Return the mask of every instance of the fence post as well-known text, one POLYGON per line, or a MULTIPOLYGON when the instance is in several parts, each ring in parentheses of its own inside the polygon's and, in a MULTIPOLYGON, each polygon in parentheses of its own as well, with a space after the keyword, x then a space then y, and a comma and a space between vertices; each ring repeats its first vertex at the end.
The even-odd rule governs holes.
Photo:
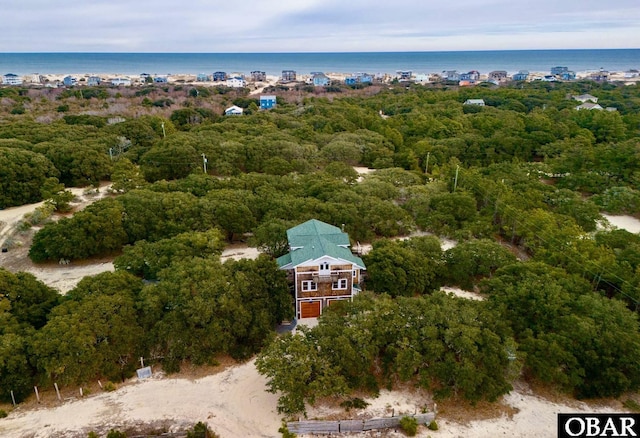
POLYGON ((13 390, 11 390, 11 396, 14 408, 16 405, 16 403, 13 390))
POLYGON ((37 402, 40 403, 40 398, 39 393, 37 387, 38 386, 34 386, 35 394, 36 394, 37 402))
POLYGON ((62 401, 59 390, 57 383, 54 382, 54 386, 56 391, 58 400, 61 401, 62 401))

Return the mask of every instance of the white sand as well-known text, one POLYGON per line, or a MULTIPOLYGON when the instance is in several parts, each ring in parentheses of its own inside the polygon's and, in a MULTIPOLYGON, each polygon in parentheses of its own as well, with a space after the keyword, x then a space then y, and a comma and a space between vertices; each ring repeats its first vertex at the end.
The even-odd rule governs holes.
POLYGON ((601 214, 613 227, 617 228, 624 229, 632 233, 640 233, 640 220, 632 216, 626 215, 615 215, 601 214))
POLYGON ((474 292, 468 291, 455 287, 443 286, 440 290, 448 294, 452 294, 458 297, 468 299, 481 301, 485 299, 485 297, 479 294, 474 292))

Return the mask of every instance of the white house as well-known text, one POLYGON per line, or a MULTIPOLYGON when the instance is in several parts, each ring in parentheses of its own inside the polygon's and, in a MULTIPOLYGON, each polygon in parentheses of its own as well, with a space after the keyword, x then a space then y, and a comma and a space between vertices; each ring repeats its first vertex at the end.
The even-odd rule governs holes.
POLYGON ((225 110, 225 116, 234 115, 242 115, 243 113, 243 108, 233 105, 225 110))
POLYGON ((485 103, 483 99, 468 99, 462 104, 466 105, 470 105, 485 106, 485 103))
POLYGON ((603 108, 598 104, 590 102, 586 102, 574 108, 577 110, 581 110, 585 109, 590 110, 602 110, 603 108))
POLYGON ((226 86, 234 88, 242 88, 246 86, 246 83, 244 79, 240 77, 236 76, 237 77, 232 77, 227 79, 226 82, 226 86))
POLYGON ((15 74, 10 73, 3 75, 3 79, 2 83, 6 85, 22 85, 23 81, 22 82, 22 78, 15 74))
POLYGON ((113 78, 109 80, 110 83, 115 86, 130 86, 131 84, 131 80, 128 78, 113 78))

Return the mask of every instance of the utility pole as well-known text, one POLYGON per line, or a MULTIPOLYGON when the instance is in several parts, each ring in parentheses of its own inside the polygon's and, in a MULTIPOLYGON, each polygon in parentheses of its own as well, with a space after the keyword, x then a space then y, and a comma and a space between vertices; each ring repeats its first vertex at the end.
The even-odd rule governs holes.
POLYGON ((163 138, 166 138, 165 125, 165 124, 163 121, 161 124, 163 134, 163 138))
POLYGON ((202 153, 203 163, 204 174, 207 174, 207 163, 208 161, 204 153, 202 153))
POLYGON ((459 170, 459 164, 456 168, 455 178, 454 181, 454 185, 453 192, 455 192, 457 187, 458 178, 459 170))

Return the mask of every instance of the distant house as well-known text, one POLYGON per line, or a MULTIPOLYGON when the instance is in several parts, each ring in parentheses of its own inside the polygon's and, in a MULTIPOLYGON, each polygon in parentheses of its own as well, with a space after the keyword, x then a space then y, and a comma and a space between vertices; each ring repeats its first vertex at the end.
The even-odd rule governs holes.
POLYGON ((417 83, 425 83, 432 82, 432 78, 431 75, 425 74, 416 74, 414 78, 414 82, 417 83))
POLYGON ((550 75, 558 76, 562 75, 564 73, 568 72, 568 67, 560 66, 555 66, 557 67, 552 67, 550 73, 552 74, 550 75))
POLYGON ((22 78, 17 75, 12 73, 8 73, 3 76, 3 80, 2 83, 6 85, 22 85, 23 81, 22 82, 22 78))
POLYGON ((257 82, 262 82, 266 81, 266 73, 263 71, 253 71, 249 74, 251 74, 251 77, 252 81, 257 82))
POLYGON ((101 84, 102 80, 100 77, 96 76, 89 76, 89 77, 87 80, 87 85, 90 86, 97 86, 101 84))
POLYGON ((110 85, 119 86, 130 86, 131 84, 131 80, 128 78, 113 78, 108 81, 112 84, 110 85))
POLYGON ((598 102, 598 98, 589 94, 583 94, 581 95, 573 96, 574 101, 575 100, 583 103, 591 101, 591 102, 596 103, 598 102))
POLYGON ((546 75, 542 77, 541 80, 545 82, 556 82, 557 80, 556 76, 552 75, 546 75))
POLYGON ((199 73, 196 77, 196 81, 199 82, 206 82, 210 80, 210 76, 204 73, 199 73))
POLYGON ((485 106, 485 103, 483 99, 468 99, 462 104, 464 105, 468 105, 485 106))
POLYGON ((563 81, 570 81, 575 80, 576 76, 576 73, 573 71, 566 71, 561 74, 560 77, 563 81))
POLYGON ((234 77, 228 78, 226 81, 226 86, 234 88, 242 88, 246 86, 246 83, 244 79, 240 77, 236 76, 234 77))
POLYGON ((297 80, 297 76, 296 71, 292 70, 284 70, 283 69, 281 78, 282 82, 290 82, 295 81, 297 80))
POLYGON ((64 86, 68 86, 67 87, 76 85, 77 84, 77 80, 75 77, 69 76, 67 76, 63 78, 63 82, 64 86))
POLYGON ((590 102, 585 102, 575 108, 577 110, 585 110, 583 109, 592 110, 602 110, 603 108, 598 104, 590 102))
POLYGON ((243 113, 243 108, 239 107, 234 105, 230 107, 225 110, 225 116, 238 115, 242 115, 243 113))
POLYGON ((274 95, 261 95, 259 101, 260 105, 260 109, 267 110, 272 108, 276 106, 276 96, 274 95))
POLYGON ((411 80, 412 78, 412 71, 397 71, 397 76, 399 80, 411 80))
POLYGON ((213 72, 212 78, 214 82, 221 81, 225 81, 227 80, 227 76, 226 72, 217 71, 219 72, 213 72))
POLYGON ((599 82, 604 82, 608 81, 609 77, 609 72, 607 71, 601 70, 601 71, 593 73, 590 74, 589 78, 594 81, 599 82))
POLYGON ((527 80, 529 76, 529 72, 525 70, 522 70, 512 76, 512 80, 515 81, 525 81, 527 80))
POLYGON ((640 74, 638 70, 634 69, 630 69, 624 73, 624 78, 628 79, 631 78, 635 78, 639 76, 640 74))
POLYGON ((157 76, 153 78, 153 82, 157 84, 161 84, 168 83, 168 77, 164 76, 157 76))
POLYGON ((373 82, 373 76, 369 74, 365 73, 357 73, 345 78, 345 84, 350 85, 369 83, 369 84, 373 82))
POLYGON ((331 81, 329 77, 327 77, 324 73, 316 72, 312 74, 312 82, 314 86, 326 86, 330 85, 331 81))
POLYGON ((150 74, 146 73, 141 73, 140 76, 140 80, 141 78, 142 82, 148 82, 152 81, 152 77, 150 74))
POLYGON ((276 260, 280 269, 287 271, 289 279, 293 284, 296 318, 318 317, 334 302, 342 300, 351 300, 360 290, 360 283, 365 266, 362 260, 351 253, 349 236, 339 228, 314 219, 287 230, 287 236, 290 252, 276 260))
POLYGON ((453 81, 458 82, 460 79, 460 75, 457 71, 453 70, 454 71, 444 71, 442 72, 442 76, 443 80, 448 81, 453 81))
POLYGON ((500 81, 504 81, 507 79, 508 75, 506 71, 493 71, 488 74, 488 79, 500 82, 500 81))
POLYGON ((480 78, 480 74, 477 70, 473 70, 466 73, 461 73, 459 76, 459 80, 462 81, 478 81, 480 78))

